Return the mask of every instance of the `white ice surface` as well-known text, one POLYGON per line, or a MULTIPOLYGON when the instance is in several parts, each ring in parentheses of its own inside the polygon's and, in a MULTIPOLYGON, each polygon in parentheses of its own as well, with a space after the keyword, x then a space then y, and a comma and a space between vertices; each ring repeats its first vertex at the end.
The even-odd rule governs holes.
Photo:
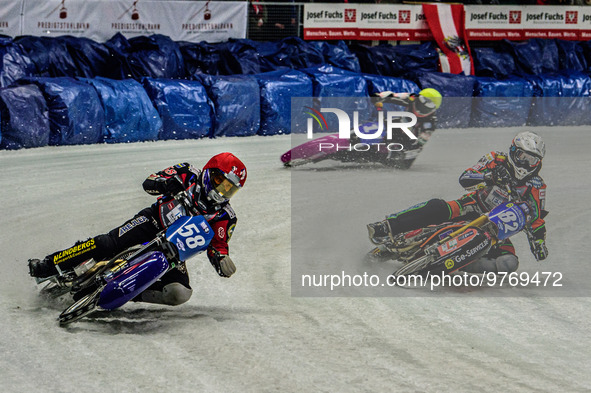
MULTIPOLYGON (((520 271, 561 271, 564 284, 580 297, 549 297, 543 289, 513 288, 516 296, 495 297, 475 294, 435 297, 291 297, 291 219, 302 219, 290 208, 291 172, 279 163, 279 156, 290 147, 290 136, 41 148, 17 151, 0 151, 1 234, 0 239, 0 380, 3 392, 486 392, 582 392, 591 390, 591 351, 588 240, 591 236, 587 198, 591 191, 588 172, 591 135, 587 130, 540 130, 548 145, 543 174, 548 186, 548 243, 551 254, 547 261, 537 265, 522 238, 515 242, 521 259, 520 271), (26 260, 70 246, 73 242, 112 229, 154 200, 140 189, 146 175, 183 160, 202 166, 209 156, 222 151, 232 151, 246 163, 249 173, 246 187, 232 200, 239 220, 230 248, 239 271, 230 279, 219 278, 203 255, 188 262, 194 293, 189 302, 176 308, 139 304, 126 305, 120 310, 60 328, 55 318, 68 303, 39 299, 34 281, 27 275, 26 260)), ((461 195, 457 175, 487 151, 505 148, 517 130, 443 130, 436 133, 410 172, 377 169, 384 184, 400 184, 385 202, 384 195, 372 195, 362 207, 351 206, 356 237, 347 245, 360 253, 343 259, 345 267, 355 270, 358 257, 369 248, 363 225, 417 202, 438 196, 450 200, 461 195)), ((308 169, 311 182, 321 182, 324 176, 348 176, 352 168, 338 164, 328 171, 325 164, 308 169)), ((354 187, 353 192, 365 201, 368 193, 354 187)))

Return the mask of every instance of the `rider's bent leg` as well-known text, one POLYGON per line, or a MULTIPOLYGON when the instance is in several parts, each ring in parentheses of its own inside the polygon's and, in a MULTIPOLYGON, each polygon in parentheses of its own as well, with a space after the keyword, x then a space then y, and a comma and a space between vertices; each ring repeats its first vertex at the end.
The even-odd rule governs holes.
POLYGON ((93 258, 98 261, 103 259, 110 258, 126 248, 151 240, 159 230, 158 224, 152 218, 150 208, 143 210, 131 219, 127 221, 121 226, 114 229, 107 233, 77 243, 71 247, 51 254, 47 256, 42 260, 29 260, 29 267, 31 276, 42 278, 51 276, 71 269, 88 259, 93 258))
POLYGON ((174 306, 182 304, 189 300, 193 291, 189 283, 189 277, 184 264, 178 264, 177 268, 173 269, 168 272, 159 280, 135 298, 133 300, 135 301, 169 305, 174 306))
POLYGON ((462 271, 470 273, 483 274, 491 272, 496 274, 501 273, 510 273, 516 271, 519 265, 518 257, 515 254, 515 250, 510 240, 506 238, 506 240, 493 247, 488 254, 463 268, 462 271))
POLYGON ((388 224, 392 236, 416 229, 443 222, 451 218, 451 210, 447 202, 441 199, 432 199, 430 200, 413 206, 400 212, 388 216, 386 220, 388 224))
POLYGON ((370 239, 374 244, 380 244, 401 233, 424 227, 428 225, 435 224, 448 220, 451 215, 451 209, 446 201, 439 199, 432 199, 430 200, 413 206, 407 209, 389 216, 383 221, 370 224, 367 226, 370 239))
POLYGON ((476 193, 472 192, 463 196, 459 199, 448 202, 441 199, 433 199, 413 206, 407 209, 389 216, 383 221, 370 224, 367 226, 370 239, 374 244, 381 244, 399 234, 431 225, 439 224, 443 222, 460 218, 472 219, 477 217, 481 212, 476 199, 476 193))

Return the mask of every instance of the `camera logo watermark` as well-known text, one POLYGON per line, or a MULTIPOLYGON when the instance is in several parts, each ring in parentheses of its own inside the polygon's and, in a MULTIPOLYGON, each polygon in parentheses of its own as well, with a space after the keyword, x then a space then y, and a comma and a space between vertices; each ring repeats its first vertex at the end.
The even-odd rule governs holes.
POLYGON ((320 111, 310 107, 304 107, 310 111, 304 112, 312 117, 307 119, 307 139, 314 139, 314 120, 322 132, 330 131, 325 117, 322 113, 330 113, 337 116, 338 122, 338 139, 349 140, 354 136, 362 142, 345 145, 341 143, 321 143, 317 146, 321 152, 324 149, 335 149, 340 150, 345 149, 351 151, 368 151, 373 147, 379 150, 382 146, 389 151, 401 151, 405 147, 400 143, 388 143, 392 138, 395 130, 403 133, 411 140, 417 140, 417 136, 409 129, 417 123, 417 118, 415 114, 409 112, 399 111, 378 111, 377 121, 360 124, 358 111, 353 111, 353 122, 348 114, 344 110, 336 108, 321 108, 320 111), (371 144, 363 142, 364 141, 371 141, 371 144), (378 142, 381 138, 384 142, 378 142))
MULTIPOLYGON (((310 107, 306 107, 314 112, 305 112, 312 116, 323 130, 325 126, 328 132, 328 125, 325 118, 321 113, 333 113, 338 117, 339 139, 350 139, 352 129, 357 137, 364 139, 376 139, 381 138, 384 130, 384 112, 379 110, 378 114, 377 127, 374 133, 365 133, 360 130, 358 110, 353 112, 353 127, 351 127, 351 121, 349 115, 343 110, 336 108, 322 108, 318 111, 310 107)), ((411 112, 389 111, 386 114, 386 135, 387 139, 392 139, 393 129, 399 129, 405 133, 410 139, 416 140, 417 138, 409 128, 414 126, 417 122, 417 116, 411 112), (401 121, 405 119, 410 119, 410 121, 401 121)), ((313 119, 309 118, 307 124, 307 139, 313 139, 313 119)))

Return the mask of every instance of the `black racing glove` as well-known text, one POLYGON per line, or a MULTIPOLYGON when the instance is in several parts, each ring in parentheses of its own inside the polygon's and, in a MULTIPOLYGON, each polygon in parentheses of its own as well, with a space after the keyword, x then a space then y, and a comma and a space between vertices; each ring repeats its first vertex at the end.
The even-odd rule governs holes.
POLYGON ((496 185, 502 187, 506 185, 511 183, 512 177, 507 168, 503 165, 498 165, 484 176, 486 181, 489 185, 496 185))
POLYGON ((219 276, 227 278, 233 275, 236 271, 236 267, 231 258, 227 255, 223 255, 216 252, 216 254, 210 260, 211 264, 216 270, 219 276))
POLYGON ((166 180, 164 186, 165 194, 173 195, 173 196, 179 193, 180 192, 185 190, 185 189, 184 185, 179 182, 176 177, 173 177, 166 180))
POLYGON ((539 239, 535 240, 533 239, 529 239, 529 241, 530 249, 532 253, 537 261, 541 261, 545 259, 548 255, 548 250, 545 244, 545 240, 543 239, 539 239))

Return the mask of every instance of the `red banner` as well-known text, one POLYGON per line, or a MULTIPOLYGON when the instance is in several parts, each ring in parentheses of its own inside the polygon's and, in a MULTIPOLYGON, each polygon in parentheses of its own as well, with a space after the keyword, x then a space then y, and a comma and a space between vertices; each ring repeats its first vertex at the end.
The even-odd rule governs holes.
POLYGON ((434 39, 440 48, 440 65, 442 71, 457 74, 463 73, 471 76, 474 72, 470 50, 464 28, 464 6, 460 4, 449 5, 445 4, 423 4, 423 11, 434 39))

